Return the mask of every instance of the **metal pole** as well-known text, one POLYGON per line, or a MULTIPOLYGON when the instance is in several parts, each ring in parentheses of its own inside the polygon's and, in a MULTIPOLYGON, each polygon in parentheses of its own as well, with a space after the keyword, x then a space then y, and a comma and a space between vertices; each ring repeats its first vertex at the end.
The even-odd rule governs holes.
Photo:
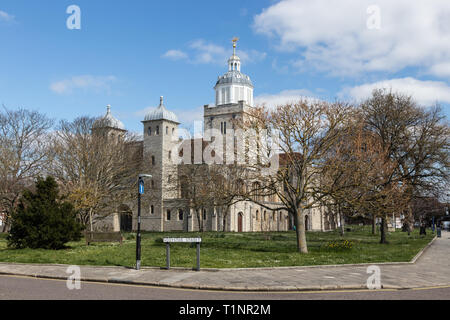
POLYGON ((200 271, 200 243, 197 243, 197 251, 196 249, 197 253, 197 271, 200 271))
POLYGON ((167 243, 166 246, 166 265, 168 271, 170 268, 170 243, 167 243))
MULTIPOLYGON (((141 194, 139 189, 138 191, 138 224, 137 231, 136 250, 136 270, 140 270, 141 260, 141 235, 140 231, 141 217, 141 194)), ((138 183, 138 190, 141 183, 141 179, 139 176, 138 183)))

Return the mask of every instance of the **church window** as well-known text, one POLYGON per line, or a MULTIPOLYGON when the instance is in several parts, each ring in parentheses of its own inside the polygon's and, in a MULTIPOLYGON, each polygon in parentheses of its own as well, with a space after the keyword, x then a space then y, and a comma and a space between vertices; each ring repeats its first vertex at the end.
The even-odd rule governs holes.
POLYGON ((148 127, 148 135, 151 136, 152 135, 152 131, 151 127, 148 127))
POLYGON ((178 213, 178 218, 181 222, 184 218, 183 210, 181 208, 178 213))
POLYGON ((171 219, 171 211, 169 210, 167 210, 166 219, 168 221, 172 220, 171 219))
POLYGON ((267 221, 267 213, 268 212, 264 211, 264 221, 267 221))
POLYGON ((155 156, 152 156, 152 165, 155 165, 155 156))
POLYGON ((166 135, 168 135, 169 129, 168 125, 167 127, 166 125, 166 135))
POLYGON ((156 126, 156 135, 159 135, 159 126, 156 126))
POLYGON ((258 210, 256 212, 256 220, 259 221, 260 219, 260 214, 258 210))
POLYGON ((203 220, 207 220, 207 212, 204 208, 203 213, 203 220))
POLYGON ((151 210, 150 209, 152 215, 153 213, 154 215, 154 207, 152 204, 150 208, 151 210))
POLYGON ((174 133, 175 128, 172 128, 172 136, 174 133))

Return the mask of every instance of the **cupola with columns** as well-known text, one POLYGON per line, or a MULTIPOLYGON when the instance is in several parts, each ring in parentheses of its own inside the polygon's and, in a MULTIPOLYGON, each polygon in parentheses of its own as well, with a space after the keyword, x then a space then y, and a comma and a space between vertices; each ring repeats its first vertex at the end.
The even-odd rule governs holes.
POLYGON ((253 88, 254 88, 249 76, 241 73, 241 61, 236 52, 236 44, 239 39, 235 38, 233 40, 233 53, 228 62, 228 72, 218 78, 218 80, 214 88, 216 93, 216 106, 239 103, 239 101, 244 101, 248 106, 253 106, 253 88))

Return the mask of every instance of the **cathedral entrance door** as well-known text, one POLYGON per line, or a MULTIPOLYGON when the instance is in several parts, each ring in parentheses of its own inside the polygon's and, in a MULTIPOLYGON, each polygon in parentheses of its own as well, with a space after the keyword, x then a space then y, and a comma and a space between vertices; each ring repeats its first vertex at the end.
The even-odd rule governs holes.
POLYGON ((120 218, 120 230, 123 232, 131 232, 132 230, 132 213, 130 212, 124 212, 126 213, 121 213, 120 218))

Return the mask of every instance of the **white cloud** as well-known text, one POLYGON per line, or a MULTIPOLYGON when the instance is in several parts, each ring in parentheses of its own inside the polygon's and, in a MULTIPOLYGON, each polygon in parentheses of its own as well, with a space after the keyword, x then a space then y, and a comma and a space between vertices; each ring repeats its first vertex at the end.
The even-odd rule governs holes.
POLYGON ((358 86, 344 89, 340 94, 342 96, 351 98, 360 101, 370 97, 374 89, 385 89, 404 94, 410 95, 420 104, 424 106, 434 105, 436 102, 441 103, 450 103, 450 86, 444 82, 436 81, 423 81, 408 77, 406 78, 394 79, 365 84, 358 86))
POLYGON ((11 22, 15 20, 15 17, 12 15, 11 15, 4 11, 0 10, 0 21, 2 21, 11 22))
POLYGON ((442 70, 439 66, 447 66, 450 62, 450 6, 447 0, 431 0, 425 1, 393 0, 338 0, 316 0, 312 1, 296 0, 282 0, 264 10, 254 18, 254 31, 276 40, 278 49, 286 51, 300 52, 295 66, 301 69, 313 68, 335 75, 357 75, 363 72, 387 71, 394 72, 410 67, 418 67, 437 76, 448 76, 448 69, 442 70), (375 4, 380 8, 380 29, 368 28, 368 20, 373 16, 367 13, 368 7, 375 4))
MULTIPOLYGON (((190 63, 199 64, 210 64, 225 65, 232 52, 232 46, 228 48, 200 39, 190 42, 188 47, 189 53, 181 50, 173 49, 167 51, 162 57, 174 60, 180 60, 184 59, 189 61, 190 63)), ((255 50, 242 50, 238 49, 237 54, 241 59, 243 63, 256 63, 266 59, 266 53, 255 50)))
POLYGON ((106 91, 109 93, 111 89, 110 85, 117 80, 115 76, 100 76, 84 75, 79 76, 75 76, 71 78, 51 83, 50 88, 53 92, 60 94, 67 94, 71 93, 76 89, 81 89, 86 91, 91 90, 96 91, 94 92, 106 91))
POLYGON ((280 105, 283 105, 289 103, 295 103, 303 99, 311 100, 316 100, 316 98, 313 98, 313 94, 309 91, 304 89, 299 89, 295 90, 284 90, 279 93, 275 94, 262 94, 255 97, 254 98, 255 105, 261 105, 265 104, 269 108, 275 108, 280 105))
POLYGON ((433 65, 430 69, 430 73, 437 76, 442 77, 449 77, 450 79, 450 62, 446 62, 448 63, 442 63, 433 65))
POLYGON ((162 56, 165 58, 172 60, 178 60, 187 59, 188 57, 188 55, 182 51, 178 50, 169 50, 162 56))
POLYGON ((231 55, 230 50, 227 50, 223 47, 212 43, 208 43, 205 41, 200 39, 195 41, 190 44, 190 48, 195 50, 195 54, 194 63, 202 63, 209 64, 207 63, 221 64, 225 62, 231 55))

